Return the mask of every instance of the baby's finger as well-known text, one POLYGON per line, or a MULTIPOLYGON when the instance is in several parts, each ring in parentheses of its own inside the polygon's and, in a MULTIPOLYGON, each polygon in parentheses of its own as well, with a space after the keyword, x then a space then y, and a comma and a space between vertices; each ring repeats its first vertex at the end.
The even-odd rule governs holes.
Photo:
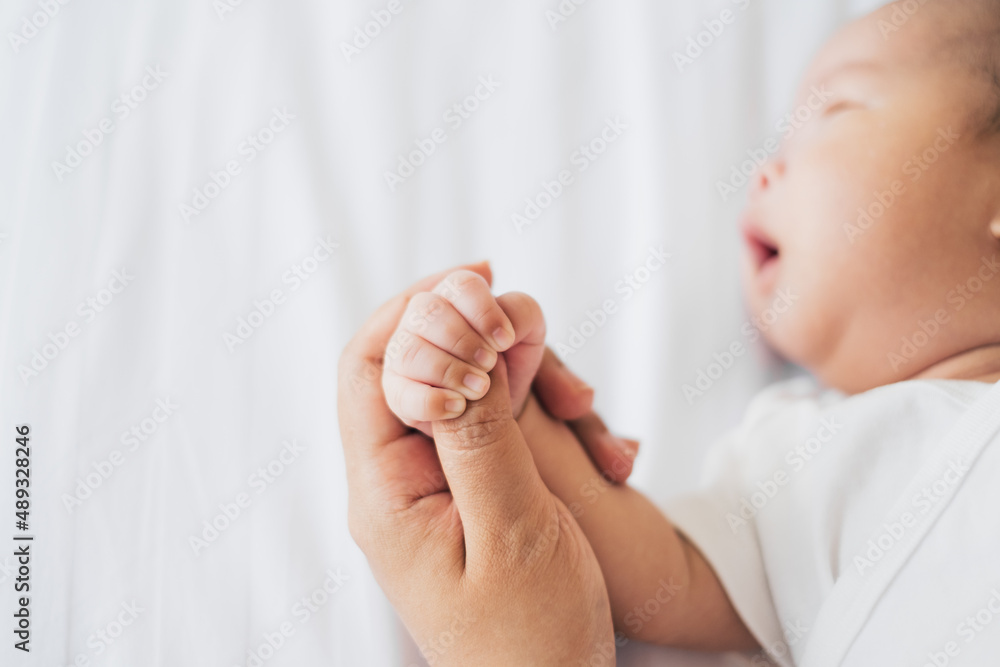
POLYGON ((394 414, 409 426, 418 423, 453 419, 464 413, 466 406, 466 400, 461 394, 445 389, 430 386, 410 379, 388 370, 383 375, 382 382, 387 404, 394 414))
POLYGON ((430 292, 424 292, 413 296, 401 325, 403 329, 426 340, 449 354, 470 364, 474 364, 487 373, 492 371, 496 364, 498 354, 493 348, 491 343, 486 341, 443 296, 430 292))
POLYGON ((510 348, 515 342, 515 330, 508 317, 497 303, 491 292, 490 287, 482 276, 471 271, 463 270, 452 273, 432 290, 452 303, 457 311, 480 335, 485 340, 490 342, 494 350, 501 352, 510 348))
POLYGON ((386 356, 388 369, 411 380, 460 393, 468 400, 481 400, 490 387, 490 378, 487 373, 453 356, 418 336, 413 336, 413 341, 398 354, 386 356))

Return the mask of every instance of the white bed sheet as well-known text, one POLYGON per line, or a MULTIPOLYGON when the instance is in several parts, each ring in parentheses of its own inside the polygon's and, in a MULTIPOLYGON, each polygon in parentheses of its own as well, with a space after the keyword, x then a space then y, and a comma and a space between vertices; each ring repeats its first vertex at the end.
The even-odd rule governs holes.
MULTIPOLYGON (((243 665, 283 627, 294 630, 262 664, 399 666, 419 663, 346 530, 346 492, 335 410, 335 367, 341 348, 375 306, 424 274, 479 258, 493 259, 498 291, 522 290, 541 300, 554 344, 565 343, 608 298, 619 308, 567 361, 598 389, 597 405, 614 429, 644 441, 634 481, 658 501, 692 487, 707 444, 737 419, 748 398, 777 371, 757 344, 691 406, 681 390, 735 341, 744 341, 735 223, 743 192, 723 203, 715 185, 770 136, 810 55, 839 23, 878 2, 588 0, 553 25, 560 2, 346 2, 237 0, 152 2, 11 0, 0 11, 7 44, 0 52, 0 484, 5 518, 13 489, 13 426, 32 424, 33 629, 30 658, 3 646, 3 665, 243 665), (735 20, 681 73, 673 55, 726 8, 735 20), (511 218, 565 169, 573 179, 532 224, 519 230, 511 218), (393 191, 384 175, 438 128, 446 139, 393 191), (652 246, 672 256, 628 301, 615 287, 642 266, 652 246), (388 24, 349 60, 343 47, 375 16, 388 24), (592 162, 577 152, 608 128, 606 150, 592 162), (475 93, 466 119, 446 112, 475 93), (213 541, 204 521, 224 526, 213 541), (240 332, 240 318, 263 323, 240 332), (313 612, 300 601, 314 595, 313 612)), ((742 663, 635 646, 622 650, 621 665, 702 665, 742 663)), ((0 612, 14 610, 12 558, 0 559, 0 612)), ((5 522, 0 541, 16 532, 5 522)))

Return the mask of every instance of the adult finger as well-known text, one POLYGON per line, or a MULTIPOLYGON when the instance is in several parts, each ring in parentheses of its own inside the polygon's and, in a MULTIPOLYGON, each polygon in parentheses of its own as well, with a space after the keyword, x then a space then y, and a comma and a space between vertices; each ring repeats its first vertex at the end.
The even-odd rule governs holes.
POLYGON ((610 433, 602 419, 595 412, 590 412, 581 418, 567 422, 589 454, 599 471, 612 481, 623 484, 630 476, 639 447, 639 442, 631 439, 619 438, 610 433))
POLYGON ((550 348, 545 348, 543 360, 533 383, 533 389, 540 402, 547 412, 557 419, 566 420, 578 419, 592 410, 594 390, 568 368, 550 348))
MULTIPOLYGON (((384 304, 374 313, 344 349, 338 364, 338 414, 349 484, 356 467, 372 456, 381 446, 405 435, 409 429, 399 422, 387 406, 381 384, 383 360, 389 340, 397 326, 410 298, 419 293, 430 290, 456 269, 452 269, 427 277, 384 304)), ((462 267, 478 274, 489 283, 493 280, 488 262, 478 264, 462 267)))
POLYGON ((491 388, 482 400, 470 403, 462 416, 454 420, 433 422, 434 436, 440 461, 465 531, 466 541, 466 568, 472 573, 485 571, 491 565, 521 553, 523 547, 537 538, 538 528, 545 518, 547 492, 540 477, 529 449, 511 411, 506 363, 502 356, 491 374, 491 388))
POLYGON ((638 452, 639 444, 636 440, 619 438, 610 433, 602 420, 592 410, 594 390, 568 368, 550 348, 546 348, 544 357, 534 382, 534 391, 540 402, 553 417, 567 421, 590 456, 596 467, 614 482, 624 483, 631 474, 633 462, 638 452))

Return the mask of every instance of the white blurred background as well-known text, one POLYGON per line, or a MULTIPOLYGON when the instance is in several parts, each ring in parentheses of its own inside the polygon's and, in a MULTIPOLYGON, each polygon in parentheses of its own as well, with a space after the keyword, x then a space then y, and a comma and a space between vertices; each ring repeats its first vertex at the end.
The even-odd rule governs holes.
MULTIPOLYGON (((342 347, 376 306, 424 275, 486 257, 493 262, 497 292, 524 291, 539 299, 547 316, 550 342, 597 391, 597 408, 616 432, 643 440, 633 482, 658 502, 693 487, 711 440, 736 422, 749 397, 784 370, 741 330, 747 319, 739 293, 737 221, 746 188, 723 200, 717 185, 773 136, 808 60, 837 26, 881 3, 876 0, 573 0, 530 2, 247 0, 7 0, 0 16, 0 355, 0 542, 13 545, 14 424, 32 426, 32 653, 14 651, 9 633, 0 651, 2 665, 189 666, 421 665, 346 529, 346 492, 335 407, 336 363, 342 347), (686 398, 683 390, 736 341, 750 346, 700 397, 686 398), (671 254, 665 268, 643 272, 650 247, 671 254), (609 299, 618 309, 600 327, 584 324, 609 299), (675 59, 700 34, 704 48, 682 68, 675 59), (551 184, 564 169, 573 181, 560 191, 551 184), (628 299, 627 274, 642 286, 628 299), (293 631, 269 650, 283 626, 293 631)), ((618 656, 621 666, 744 664, 632 645, 618 656)), ((15 609, 13 547, 0 548, 0 614, 15 609)))

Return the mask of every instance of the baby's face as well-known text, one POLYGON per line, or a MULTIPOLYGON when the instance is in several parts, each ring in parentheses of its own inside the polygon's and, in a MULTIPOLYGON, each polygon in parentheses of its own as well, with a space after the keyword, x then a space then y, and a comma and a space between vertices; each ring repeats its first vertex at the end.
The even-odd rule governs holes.
POLYGON ((807 72, 794 107, 827 97, 826 104, 789 137, 776 157, 764 168, 750 194, 744 224, 746 240, 745 284, 750 308, 770 322, 775 314, 765 312, 783 295, 794 303, 764 334, 778 352, 812 370, 825 384, 853 393, 914 376, 934 364, 966 350, 1000 341, 1000 272, 988 277, 982 258, 1000 258, 1000 243, 990 233, 990 222, 1000 218, 1000 143, 995 136, 984 140, 970 120, 993 93, 969 66, 934 52, 946 31, 945 12, 928 2, 892 33, 892 5, 842 29, 826 46, 807 72), (975 278, 971 286, 983 286, 961 309, 953 290, 975 278))

